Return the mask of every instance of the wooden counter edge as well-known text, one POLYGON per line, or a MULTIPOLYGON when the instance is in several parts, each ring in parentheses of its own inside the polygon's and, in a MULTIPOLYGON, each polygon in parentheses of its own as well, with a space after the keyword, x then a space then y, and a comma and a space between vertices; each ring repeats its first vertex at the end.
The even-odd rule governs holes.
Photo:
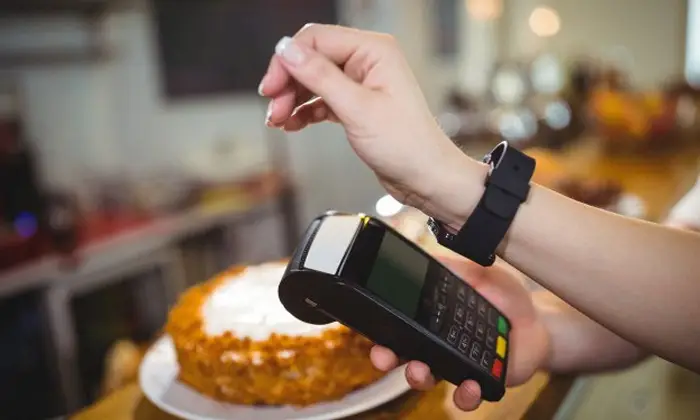
MULTIPOLYGON (((446 416, 451 419, 490 420, 515 420, 525 418, 538 418, 529 416, 523 417, 536 405, 540 395, 545 394, 550 383, 550 376, 545 373, 538 373, 528 382, 522 386, 509 389, 504 400, 498 403, 484 403, 477 411, 469 413, 462 412, 453 405, 452 400, 453 385, 440 387, 446 390, 442 407, 446 416)), ((147 420, 169 420, 174 418, 149 404, 142 404, 145 397, 137 383, 132 383, 117 391, 91 406, 68 418, 75 420, 147 420), (135 416, 138 411, 139 416, 135 416)), ((535 411, 538 413, 547 412, 546 408, 552 405, 547 403, 546 406, 535 411)), ((432 411, 438 407, 424 407, 425 410, 432 411)), ((415 418, 409 413, 407 418, 415 418)), ((426 411, 418 409, 422 414, 426 411)))

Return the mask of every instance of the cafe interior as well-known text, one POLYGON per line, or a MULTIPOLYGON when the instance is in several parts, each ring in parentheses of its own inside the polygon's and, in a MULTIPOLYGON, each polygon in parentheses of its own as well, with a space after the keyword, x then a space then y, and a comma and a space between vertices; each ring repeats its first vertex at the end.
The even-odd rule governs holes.
POLYGON ((256 92, 277 41, 309 22, 339 24, 392 34, 398 41, 441 128, 465 153, 479 159, 502 140, 537 159, 534 181, 576 200, 621 215, 661 223, 695 184, 700 168, 700 0, 163 0, 1 0, 0 11, 0 418, 7 419, 383 419, 675 419, 700 419, 700 376, 655 356, 626 369, 583 374, 537 373, 525 384, 508 389, 501 402, 484 402, 475 412, 461 412, 452 401, 453 385, 444 381, 427 391, 411 390, 401 372, 377 376, 369 365, 367 344, 349 333, 327 332, 338 340, 293 336, 278 340, 270 316, 257 328, 257 314, 279 307, 276 290, 242 281, 223 315, 229 327, 216 334, 205 331, 208 298, 222 281, 284 267, 309 222, 328 209, 362 213, 382 219, 427 249, 435 247, 423 214, 390 196, 352 150, 340 126, 325 122, 292 134, 264 125, 268 102, 256 92), (301 349, 287 350, 300 343, 320 349, 313 362, 330 392, 303 378, 297 364, 306 363, 301 349), (256 342, 278 356, 239 350, 256 342))

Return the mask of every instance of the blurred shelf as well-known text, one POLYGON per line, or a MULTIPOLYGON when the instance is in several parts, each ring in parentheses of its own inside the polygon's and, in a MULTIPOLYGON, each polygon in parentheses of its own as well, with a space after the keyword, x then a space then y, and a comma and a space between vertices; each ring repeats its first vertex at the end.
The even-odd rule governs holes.
POLYGON ((244 208, 222 208, 217 210, 196 208, 186 212, 158 219, 142 227, 132 229, 113 236, 107 239, 90 244, 79 250, 78 253, 82 262, 76 270, 66 270, 61 267, 61 259, 55 256, 48 256, 0 274, 0 297, 16 293, 33 288, 43 287, 58 282, 64 287, 71 287, 64 281, 74 278, 80 278, 115 267, 130 261, 138 261, 139 257, 164 248, 186 237, 219 225, 236 223, 258 214, 272 212, 277 208, 280 197, 276 196, 244 208))
POLYGON ((105 12, 116 1, 112 0, 0 0, 0 17, 22 17, 42 15, 71 14, 77 14, 87 16, 97 16, 105 12))
POLYGON ((42 51, 22 52, 0 52, 0 69, 33 66, 62 65, 71 64, 88 64, 102 62, 110 58, 111 54, 107 48, 99 47, 94 48, 72 49, 54 49, 42 51))

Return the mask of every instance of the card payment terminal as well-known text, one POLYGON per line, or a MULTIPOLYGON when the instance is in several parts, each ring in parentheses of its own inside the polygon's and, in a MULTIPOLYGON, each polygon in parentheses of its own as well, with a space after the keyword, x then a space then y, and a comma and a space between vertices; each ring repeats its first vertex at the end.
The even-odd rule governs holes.
POLYGON ((419 247, 380 220, 366 215, 329 212, 317 218, 310 224, 290 261, 279 287, 279 298, 287 310, 301 321, 313 324, 325 324, 338 321, 378 344, 391 349, 402 359, 422 361, 430 367, 434 375, 457 385, 470 378, 480 384, 483 400, 500 401, 505 391, 510 323, 501 313, 467 284, 419 247))

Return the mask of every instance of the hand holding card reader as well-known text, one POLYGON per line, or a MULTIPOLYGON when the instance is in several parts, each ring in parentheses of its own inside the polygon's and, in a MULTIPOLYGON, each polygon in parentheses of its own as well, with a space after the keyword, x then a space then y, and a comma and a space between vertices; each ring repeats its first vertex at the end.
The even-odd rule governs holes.
POLYGON ((504 395, 508 353, 509 321, 471 287, 420 248, 378 219, 358 214, 327 213, 312 221, 291 259, 279 287, 279 298, 287 310, 301 321, 319 325, 338 321, 378 344, 391 349, 402 359, 422 361, 430 367, 434 375, 457 385, 470 378, 480 384, 483 400, 498 401, 504 395))

